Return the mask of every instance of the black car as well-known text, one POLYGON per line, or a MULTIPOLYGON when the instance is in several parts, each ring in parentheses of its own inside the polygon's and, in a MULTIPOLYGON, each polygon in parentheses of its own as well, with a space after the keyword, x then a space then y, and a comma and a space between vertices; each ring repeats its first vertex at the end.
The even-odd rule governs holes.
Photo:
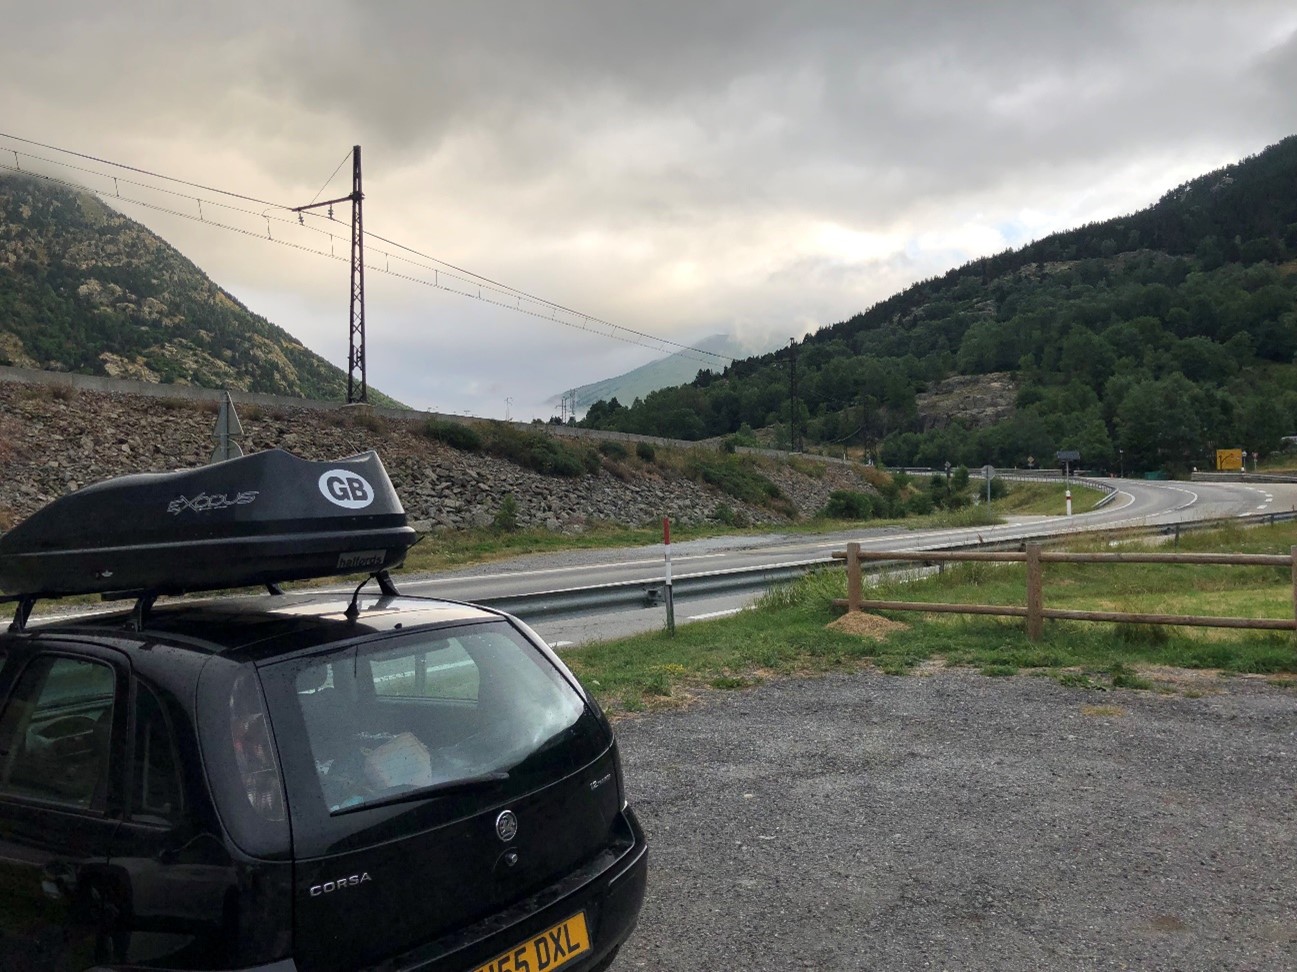
MULTIPOLYGON (((219 514, 189 533, 142 528, 148 543, 69 546, 59 532, 79 515, 73 500, 41 526, 36 516, 0 539, 0 584, 16 606, 14 623, 0 639, 0 970, 220 969, 293 970, 463 970, 467 972, 578 972, 606 968, 635 925, 645 890, 647 853, 643 834, 626 801, 614 735, 598 707, 554 653, 520 621, 482 606, 398 596, 384 570, 410 545, 387 501, 377 523, 316 521, 301 509, 284 511, 267 497, 325 476, 280 476, 302 460, 269 462, 277 474, 255 481, 260 520, 221 486, 198 505, 219 514), (35 600, 79 586, 84 572, 129 578, 131 608, 51 623, 28 624, 35 600), (350 570, 359 555, 378 567, 376 591, 363 584, 354 594, 279 594, 275 579, 350 570), (270 585, 266 594, 158 603, 159 594, 228 583, 235 574, 270 585), (220 544, 260 552, 259 567, 211 567, 220 544), (348 539, 327 552, 316 540, 330 531, 348 539), (306 566, 303 550, 317 550, 318 564, 306 566)), ((91 492, 92 506, 133 496, 146 511, 177 482, 136 478, 117 492, 91 492)), ((375 457, 357 457, 364 487, 380 497, 386 477, 375 457)), ((103 529, 130 531, 132 515, 119 513, 103 529)))

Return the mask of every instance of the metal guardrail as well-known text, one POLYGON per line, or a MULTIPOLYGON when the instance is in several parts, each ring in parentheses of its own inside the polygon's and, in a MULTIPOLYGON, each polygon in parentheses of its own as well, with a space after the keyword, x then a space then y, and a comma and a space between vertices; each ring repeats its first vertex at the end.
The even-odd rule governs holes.
MULTIPOLYGON (((612 584, 543 592, 476 598, 475 603, 501 610, 526 620, 545 617, 574 616, 609 609, 662 606, 665 596, 665 580, 655 579, 619 582, 612 584)), ((815 569, 837 565, 831 558, 817 558, 779 564, 687 575, 673 576, 673 597, 678 600, 734 592, 756 592, 777 584, 792 581, 815 569)))
MULTIPOLYGON (((542 618, 569 617, 610 609, 648 608, 663 604, 665 582, 660 578, 542 592, 475 598, 476 603, 502 610, 526 620, 542 618)), ((1249 527, 1297 520, 1297 511, 1293 511, 1187 521, 1171 524, 1109 528, 1102 527, 1065 533, 1035 532, 1001 540, 971 539, 965 542, 945 543, 928 549, 937 551, 1025 549, 1027 543, 1049 543, 1080 535, 1113 534, 1124 537, 1173 536, 1177 541, 1181 532, 1219 528, 1231 525, 1249 527)), ((843 560, 828 557, 673 577, 673 598, 680 600, 724 593, 758 593, 776 584, 789 582, 816 569, 846 569, 843 560)), ((874 562, 883 571, 913 569, 912 559, 874 562)))

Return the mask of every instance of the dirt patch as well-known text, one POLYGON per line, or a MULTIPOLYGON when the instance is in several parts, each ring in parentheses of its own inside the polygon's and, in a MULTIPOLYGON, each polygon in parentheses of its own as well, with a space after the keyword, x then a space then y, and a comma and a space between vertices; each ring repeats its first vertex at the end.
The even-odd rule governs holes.
POLYGON ((849 612, 827 626, 829 629, 866 638, 880 640, 897 631, 908 629, 910 625, 863 612, 849 612))
POLYGON ((1102 718, 1108 717, 1113 718, 1120 718, 1126 715, 1126 709, 1120 706, 1112 705, 1082 705, 1081 710, 1082 714, 1089 717, 1102 718))

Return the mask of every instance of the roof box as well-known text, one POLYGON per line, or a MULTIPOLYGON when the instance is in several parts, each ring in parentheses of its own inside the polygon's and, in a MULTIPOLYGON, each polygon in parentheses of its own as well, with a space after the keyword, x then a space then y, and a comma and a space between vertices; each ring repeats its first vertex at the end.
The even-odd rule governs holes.
POLYGON ((374 573, 400 564, 416 536, 376 452, 328 462, 307 461, 280 450, 270 450, 187 471, 130 475, 97 483, 54 501, 0 537, 0 590, 10 599, 93 593, 181 593, 354 573, 374 573))

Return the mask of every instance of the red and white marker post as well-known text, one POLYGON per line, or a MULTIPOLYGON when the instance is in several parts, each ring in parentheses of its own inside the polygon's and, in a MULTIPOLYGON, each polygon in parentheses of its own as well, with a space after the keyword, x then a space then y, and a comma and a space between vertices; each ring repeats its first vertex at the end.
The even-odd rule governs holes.
POLYGON ((675 635, 675 624, 673 598, 671 553, 670 540, 670 526, 669 519, 664 517, 662 521, 663 525, 663 531, 665 558, 665 600, 667 616, 667 627, 670 634, 675 635))

